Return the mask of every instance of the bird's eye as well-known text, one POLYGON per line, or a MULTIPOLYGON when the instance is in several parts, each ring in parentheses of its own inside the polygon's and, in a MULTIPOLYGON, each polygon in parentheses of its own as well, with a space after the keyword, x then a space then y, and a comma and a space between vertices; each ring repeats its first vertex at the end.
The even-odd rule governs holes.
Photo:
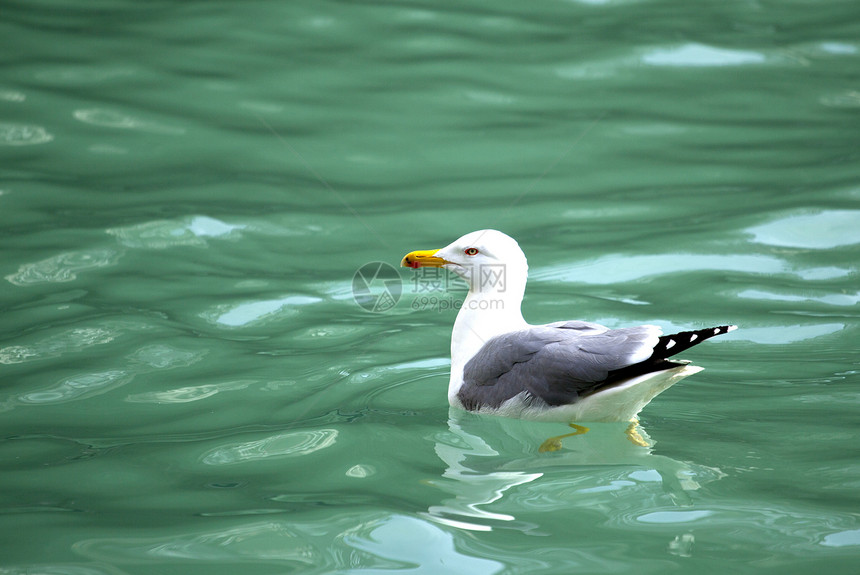
POLYGON ((477 255, 480 251, 476 248, 472 247, 468 248, 467 247, 464 251, 465 254, 471 256, 477 255))

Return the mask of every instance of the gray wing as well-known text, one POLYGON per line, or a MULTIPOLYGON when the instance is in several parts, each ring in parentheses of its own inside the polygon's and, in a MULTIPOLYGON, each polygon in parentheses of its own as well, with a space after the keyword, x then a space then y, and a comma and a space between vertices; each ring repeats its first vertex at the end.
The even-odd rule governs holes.
POLYGON ((464 382, 458 394, 459 399, 467 409, 477 409, 483 406, 496 407, 522 392, 527 392, 526 396, 535 400, 539 399, 549 405, 560 405, 572 403, 605 385, 610 373, 647 360, 659 342, 660 328, 648 325, 614 330, 585 322, 560 322, 502 335, 489 340, 464 368, 464 382))

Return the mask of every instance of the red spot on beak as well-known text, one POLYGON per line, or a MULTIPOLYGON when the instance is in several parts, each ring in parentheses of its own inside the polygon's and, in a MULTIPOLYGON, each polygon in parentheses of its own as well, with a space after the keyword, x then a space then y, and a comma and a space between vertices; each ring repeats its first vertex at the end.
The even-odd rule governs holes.
POLYGON ((409 264, 411 268, 416 269, 420 267, 420 265, 418 261, 416 260, 417 261, 413 261, 409 264))

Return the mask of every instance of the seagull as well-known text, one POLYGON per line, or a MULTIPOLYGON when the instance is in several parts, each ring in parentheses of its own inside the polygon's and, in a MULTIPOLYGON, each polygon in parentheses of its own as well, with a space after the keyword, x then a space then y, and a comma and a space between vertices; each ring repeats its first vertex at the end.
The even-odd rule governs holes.
POLYGON ((636 416, 657 395, 678 381, 703 369, 685 361, 670 358, 712 337, 733 331, 737 326, 726 325, 665 335, 657 325, 644 325, 615 329, 584 321, 560 321, 542 325, 530 325, 523 318, 521 309, 528 273, 527 259, 515 239, 497 230, 480 230, 465 235, 442 249, 413 251, 402 259, 401 266, 413 268, 432 267, 450 270, 465 280, 470 288, 454 322, 451 339, 451 368, 447 399, 452 406, 474 412, 536 420, 564 422, 582 430, 575 422, 636 422, 636 416))

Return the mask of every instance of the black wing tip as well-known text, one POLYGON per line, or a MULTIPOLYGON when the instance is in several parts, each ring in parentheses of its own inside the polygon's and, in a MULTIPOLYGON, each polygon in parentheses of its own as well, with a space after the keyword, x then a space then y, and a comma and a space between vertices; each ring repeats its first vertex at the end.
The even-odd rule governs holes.
POLYGON ((685 331, 659 337, 659 343, 655 347, 653 352, 652 359, 662 359, 667 358, 684 351, 712 337, 725 334, 738 329, 736 325, 731 324, 706 328, 697 330, 685 331))

